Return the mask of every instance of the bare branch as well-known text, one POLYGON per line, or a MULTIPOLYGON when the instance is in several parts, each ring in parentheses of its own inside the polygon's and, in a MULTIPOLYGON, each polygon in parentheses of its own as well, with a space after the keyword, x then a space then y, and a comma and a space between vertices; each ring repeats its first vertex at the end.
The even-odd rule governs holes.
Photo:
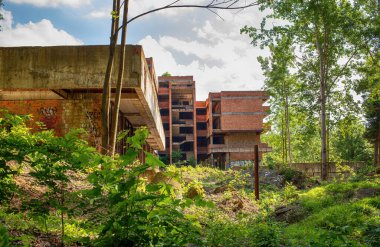
MULTIPOLYGON (((249 2, 244 1, 244 4, 240 5, 235 5, 238 3, 243 1, 239 0, 227 0, 220 2, 216 2, 215 0, 211 0, 210 3, 203 5, 181 4, 176 4, 181 1, 180 0, 176 0, 176 1, 162 7, 150 10, 146 12, 140 14, 128 20, 127 24, 131 23, 131 22, 148 14, 156 12, 167 9, 176 8, 201 8, 210 10, 214 10, 210 12, 216 13, 216 10, 241 10, 258 5, 257 1, 253 1, 249 2)), ((121 26, 120 26, 118 30, 119 30, 123 27, 121 26)))
POLYGON ((223 21, 224 21, 224 18, 221 16, 215 11, 211 9, 206 9, 208 10, 214 14, 218 17, 223 21))

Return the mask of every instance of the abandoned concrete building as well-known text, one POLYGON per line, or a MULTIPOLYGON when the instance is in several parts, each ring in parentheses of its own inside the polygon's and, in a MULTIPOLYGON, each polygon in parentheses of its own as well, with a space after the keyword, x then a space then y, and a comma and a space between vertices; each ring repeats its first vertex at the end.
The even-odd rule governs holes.
MULTIPOLYGON (((206 101, 196 101, 195 81, 192 76, 162 76, 157 79, 152 58, 145 58, 142 46, 128 45, 126 51, 126 59, 121 102, 118 123, 118 131, 129 129, 129 135, 133 134, 133 130, 141 126, 147 126, 150 132, 145 150, 150 152, 159 151, 160 156, 167 157, 169 163, 173 162, 173 153, 178 152, 181 160, 207 161, 223 169, 234 163, 254 159, 254 145, 260 144, 260 154, 271 150, 260 141, 260 135, 264 130, 263 119, 267 114, 268 107, 262 104, 269 98, 263 91, 245 91, 210 93, 206 101)), ((32 114, 36 120, 43 122, 50 129, 54 129, 57 135, 63 135, 73 128, 84 128, 89 132, 88 142, 100 150, 102 130, 101 125, 101 99, 104 75, 108 57, 108 46, 58 46, 56 47, 26 47, 0 48, 0 109, 6 109, 10 112, 20 114, 32 114)), ((118 145, 117 152, 123 152, 122 145, 118 145)), ((116 82, 112 81, 113 92, 116 82)), ((116 70, 112 77, 116 78, 116 70)))
MULTIPOLYGON (((0 48, 0 109, 6 109, 12 113, 23 114, 32 114, 36 120, 44 122, 47 128, 52 129, 59 135, 65 134, 72 128, 85 128, 89 133, 89 142, 100 149, 102 131, 101 126, 101 97, 105 70, 108 58, 109 46, 62 46, 60 47, 30 47, 0 48)), ((134 128, 141 126, 147 126, 150 133, 144 149, 148 151, 159 150, 165 150, 165 137, 161 117, 159 111, 157 95, 158 86, 152 59, 146 59, 142 47, 128 45, 126 51, 126 60, 118 126, 119 130, 129 129, 131 134, 134 128)), ((123 151, 120 146, 117 151, 123 151)), ((113 88, 116 82, 112 82, 113 88)))
POLYGON ((242 162, 254 160, 254 146, 259 145, 260 157, 263 153, 271 150, 265 143, 261 143, 260 136, 264 129, 263 120, 268 113, 270 107, 262 105, 270 98, 262 91, 223 91, 219 93, 210 93, 206 101, 196 101, 196 96, 195 83, 192 76, 162 76, 157 78, 159 83, 158 97, 161 114, 164 126, 166 141, 166 150, 159 152, 161 157, 166 157, 169 163, 173 163, 173 152, 182 153, 182 160, 188 160, 192 157, 199 162, 206 160, 213 165, 221 168, 225 168, 236 162, 242 162))

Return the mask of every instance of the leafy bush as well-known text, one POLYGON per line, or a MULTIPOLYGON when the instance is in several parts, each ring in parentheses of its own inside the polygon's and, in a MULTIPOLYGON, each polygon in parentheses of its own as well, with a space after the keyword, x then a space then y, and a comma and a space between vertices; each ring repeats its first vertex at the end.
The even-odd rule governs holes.
POLYGON ((284 188, 283 191, 283 197, 285 201, 290 202, 295 201, 293 200, 298 199, 299 195, 298 196, 297 188, 293 185, 289 183, 287 183, 284 188))
POLYGON ((184 193, 187 198, 192 198, 190 199, 197 197, 203 198, 205 195, 205 191, 203 187, 202 183, 197 180, 192 180, 184 189, 184 193))
POLYGON ((305 175, 301 172, 286 166, 284 166, 280 168, 280 175, 284 176, 284 181, 295 185, 299 188, 303 188, 306 179, 305 175))
MULTIPOLYGON (((8 168, 9 161, 15 162, 18 166, 27 168, 28 174, 42 190, 42 195, 37 199, 33 198, 22 201, 22 208, 26 213, 18 213, 13 216, 16 221, 10 224, 19 228, 19 222, 28 221, 20 231, 25 231, 31 227, 37 227, 39 232, 42 228, 47 234, 47 230, 61 231, 61 239, 68 241, 79 241, 83 244, 88 244, 90 235, 75 222, 66 222, 69 216, 74 214, 81 207, 102 212, 103 217, 96 216, 93 222, 102 229, 98 233, 99 237, 93 243, 99 246, 151 245, 180 246, 190 243, 197 243, 200 229, 198 221, 190 218, 183 214, 182 209, 194 203, 190 200, 186 199, 181 200, 176 198, 172 185, 162 182, 155 184, 148 184, 142 175, 147 169, 165 165, 158 158, 146 152, 146 164, 141 164, 137 159, 148 135, 147 128, 136 131, 134 136, 128 137, 127 142, 128 148, 123 156, 114 158, 103 156, 78 137, 84 134, 82 130, 74 130, 62 137, 56 137, 52 131, 43 131, 32 133, 25 123, 25 119, 8 114, 5 119, 1 119, 0 140, 0 161, 8 168), (79 173, 88 174, 88 179, 93 188, 72 192, 69 186, 72 175, 79 173), (55 222, 54 227, 49 224, 52 216, 55 222), (9 128, 7 122, 12 122, 9 128)), ((3 184, 7 179, 1 176, 0 180, 3 184)), ((29 243, 33 242, 35 238, 30 238, 29 243)))
POLYGON ((30 143, 31 139, 31 135, 25 123, 31 117, 27 116, 19 116, 0 111, 0 189, 0 202, 7 202, 16 191, 17 187, 13 180, 14 175, 18 174, 19 167, 16 165, 22 163, 32 144, 34 143, 30 143))
POLYGON ((182 213, 182 209, 192 203, 191 201, 177 199, 173 189, 172 185, 163 183, 153 184, 149 184, 142 178, 142 174, 149 168, 154 168, 165 165, 159 159, 146 151, 146 164, 142 164, 136 160, 148 134, 147 129, 140 129, 135 132, 135 136, 127 138, 127 143, 130 147, 125 155, 121 156, 119 160, 114 160, 111 162, 106 162, 102 165, 102 169, 97 170, 90 175, 89 178, 94 187, 90 192, 90 198, 94 201, 99 199, 105 194, 107 198, 109 219, 104 225, 99 238, 95 243, 96 246, 182 246, 189 243, 196 243, 199 235, 199 226, 197 222, 189 219, 182 213))
POLYGON ((265 221, 249 220, 240 220, 236 222, 226 219, 211 218, 207 225, 205 231, 203 244, 206 246, 221 246, 226 247, 243 246, 274 247, 280 245, 281 229, 279 225, 271 221, 263 222, 265 221))
POLYGON ((9 245, 9 237, 6 229, 0 224, 0 246, 4 247, 8 247, 9 245))

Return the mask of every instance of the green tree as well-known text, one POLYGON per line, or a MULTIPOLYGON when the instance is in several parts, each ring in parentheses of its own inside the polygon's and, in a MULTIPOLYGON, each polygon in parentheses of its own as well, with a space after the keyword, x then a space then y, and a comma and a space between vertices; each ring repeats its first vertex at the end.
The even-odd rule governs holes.
POLYGON ((334 159, 334 161, 364 161, 369 162, 371 158, 371 152, 369 143, 364 138, 365 126, 361 123, 359 118, 353 115, 347 116, 339 122, 333 132, 332 139, 331 137, 332 150, 331 155, 334 159))
POLYGON ((261 64, 263 72, 266 77, 264 88, 270 96, 270 100, 269 101, 273 118, 272 119, 271 126, 275 125, 279 127, 281 137, 282 155, 282 164, 292 163, 291 141, 290 120, 290 109, 293 98, 296 80, 290 73, 289 69, 293 67, 294 55, 291 46, 292 40, 287 37, 282 37, 276 41, 276 45, 272 44, 269 46, 271 53, 271 57, 267 58, 259 57, 258 59, 261 64))
POLYGON ((376 0, 358 0, 358 4, 364 13, 361 23, 362 25, 360 31, 361 35, 366 42, 363 42, 362 49, 367 56, 364 63, 362 63, 358 68, 358 72, 363 76, 357 82, 356 87, 356 91, 363 96, 365 116, 367 120, 366 136, 369 141, 374 144, 374 164, 379 165, 380 163, 380 49, 380 1, 376 0))
POLYGON ((263 21, 260 29, 245 26, 242 30, 243 33, 247 33, 252 39, 252 44, 257 46, 260 42, 261 47, 277 43, 279 37, 286 36, 291 37, 300 56, 297 62, 298 71, 298 75, 305 85, 310 84, 318 85, 319 89, 319 97, 314 97, 314 102, 318 102, 318 110, 320 117, 321 153, 322 170, 321 174, 322 180, 327 178, 328 145, 327 120, 327 106, 332 90, 340 83, 344 83, 344 76, 349 76, 351 63, 357 54, 358 46, 352 42, 357 39, 357 34, 353 32, 356 26, 356 21, 360 16, 360 14, 349 1, 341 0, 328 0, 320 1, 312 0, 308 1, 292 0, 284 0, 264 1, 261 1, 261 10, 270 9, 271 13, 263 21), (270 29, 266 29, 266 22, 268 18, 280 19, 285 23, 281 25, 275 25, 270 29))
POLYGON ((161 75, 163 76, 172 76, 172 74, 170 72, 166 71, 166 72, 161 75))
POLYGON ((376 60, 374 61, 369 57, 367 61, 360 69, 360 70, 364 76, 359 82, 357 86, 357 92, 362 93, 364 100, 363 106, 365 111, 365 116, 367 120, 366 136, 369 141, 374 144, 374 164, 379 166, 380 162, 380 58, 380 54, 376 56, 376 60))

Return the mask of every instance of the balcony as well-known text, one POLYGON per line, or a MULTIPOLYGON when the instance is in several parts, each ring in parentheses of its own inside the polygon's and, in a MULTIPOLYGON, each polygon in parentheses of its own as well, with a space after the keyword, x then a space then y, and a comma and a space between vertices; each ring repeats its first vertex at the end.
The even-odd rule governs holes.
POLYGON ((206 147, 197 147, 198 154, 202 154, 200 153, 204 154, 207 154, 208 150, 208 148, 206 147))
POLYGON ((180 109, 193 110, 193 108, 194 110, 193 105, 183 105, 173 104, 172 107, 172 109, 180 109))
MULTIPOLYGON (((249 152, 253 153, 254 151, 254 146, 248 147, 228 147, 227 145, 223 144, 211 144, 209 145, 208 146, 208 152, 211 153, 223 153, 228 152, 245 153, 249 152)), ((272 150, 272 148, 267 146, 267 144, 260 144, 259 147, 259 152, 271 152, 272 150)))

